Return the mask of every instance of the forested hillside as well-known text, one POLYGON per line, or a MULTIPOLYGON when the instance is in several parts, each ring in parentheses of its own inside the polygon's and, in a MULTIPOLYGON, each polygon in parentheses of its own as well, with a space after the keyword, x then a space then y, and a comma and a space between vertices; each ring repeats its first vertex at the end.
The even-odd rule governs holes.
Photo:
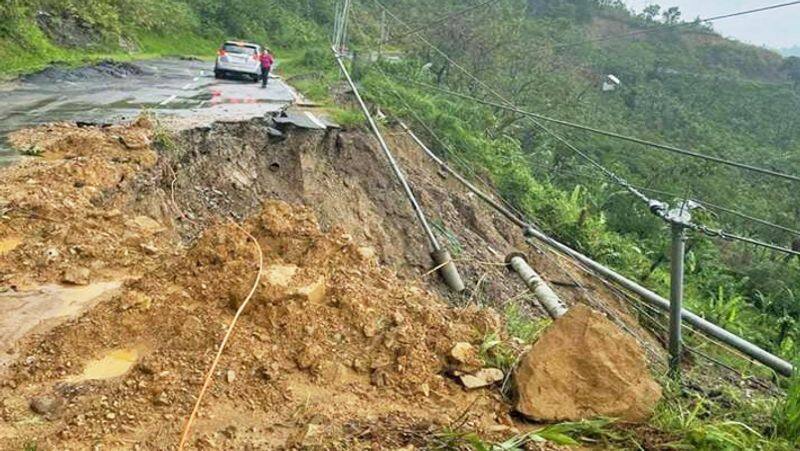
MULTIPOLYGON (((399 90, 419 114, 470 164, 491 177, 502 193, 550 233, 664 293, 668 285, 668 230, 646 208, 566 148, 518 116, 427 89, 413 82, 429 83, 483 99, 497 100, 417 38, 422 36, 523 109, 791 174, 800 174, 799 60, 722 38, 704 23, 680 25, 680 10, 651 8, 635 17, 617 0, 501 0, 440 22, 428 23, 434 18, 466 6, 462 1, 387 0, 382 4, 420 33, 410 33, 401 23, 383 15, 377 1, 355 1, 350 43, 357 56, 376 53, 382 26, 389 37, 380 47, 402 57, 400 63, 381 63, 380 69, 358 56, 353 64, 369 99, 410 120, 409 110, 392 92, 399 90), (609 74, 621 80, 617 89, 605 92, 601 87, 609 74), (637 32, 610 40, 593 38, 637 32)), ((89 57, 130 57, 163 54, 209 55, 222 37, 252 39, 272 46, 311 96, 324 100, 337 79, 327 45, 333 19, 334 0, 231 0, 100 0, 96 1, 12 0, 0 4, 0 58, 5 73, 37 69, 53 61, 77 62, 89 57)), ((800 265, 797 258, 742 244, 691 235, 688 262, 688 305, 716 322, 790 359, 797 354, 800 331, 800 265)), ((635 185, 651 189, 651 196, 674 205, 678 198, 700 199, 795 229, 799 228, 798 184, 587 133, 555 128, 558 132, 635 185)), ((695 212, 698 223, 786 246, 799 246, 798 236, 713 209, 695 212)))

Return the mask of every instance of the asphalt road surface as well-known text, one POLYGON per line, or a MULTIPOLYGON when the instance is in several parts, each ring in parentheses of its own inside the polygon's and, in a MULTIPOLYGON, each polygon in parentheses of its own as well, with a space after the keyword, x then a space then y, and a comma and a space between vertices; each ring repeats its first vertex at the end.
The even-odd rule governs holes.
POLYGON ((266 89, 248 79, 218 80, 213 77, 213 63, 175 59, 139 61, 131 64, 98 66, 79 69, 52 69, 5 84, 0 84, 0 166, 19 157, 4 144, 6 135, 12 131, 36 124, 58 121, 79 121, 105 123, 133 118, 146 108, 159 114, 189 119, 194 123, 248 119, 281 109, 299 99, 294 90, 279 79, 271 79, 266 89))

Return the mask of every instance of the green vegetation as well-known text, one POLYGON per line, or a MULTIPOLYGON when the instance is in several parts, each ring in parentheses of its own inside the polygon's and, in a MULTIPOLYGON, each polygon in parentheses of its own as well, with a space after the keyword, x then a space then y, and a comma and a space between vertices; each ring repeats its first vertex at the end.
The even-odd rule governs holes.
POLYGON ((520 451, 528 449, 528 444, 545 443, 568 446, 593 445, 601 445, 605 448, 636 445, 630 435, 613 428, 613 421, 605 418, 586 421, 554 424, 528 433, 516 435, 501 442, 488 442, 475 434, 468 432, 446 431, 438 435, 432 444, 433 449, 449 450, 456 449, 471 449, 477 451, 520 451))

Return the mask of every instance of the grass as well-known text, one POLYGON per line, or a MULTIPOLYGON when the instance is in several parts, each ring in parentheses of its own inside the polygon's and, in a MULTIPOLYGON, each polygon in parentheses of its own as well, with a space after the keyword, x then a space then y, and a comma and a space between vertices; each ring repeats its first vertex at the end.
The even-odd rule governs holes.
POLYGON ((550 425, 534 431, 516 435, 499 442, 486 441, 474 433, 464 433, 446 430, 435 437, 434 449, 471 449, 477 451, 522 451, 538 444, 549 443, 562 446, 603 445, 603 449, 624 447, 629 448, 638 447, 630 434, 624 433, 615 428, 613 419, 601 419, 567 422, 550 425))
POLYGON ((796 375, 790 380, 785 398, 778 402, 775 407, 772 415, 775 426, 775 434, 795 447, 800 447, 800 375, 796 375))
POLYGON ((135 52, 128 52, 122 49, 109 46, 102 46, 95 50, 73 49, 59 47, 52 44, 37 27, 25 27, 16 38, 0 38, 0 59, 3 63, 0 67, 0 78, 11 78, 18 75, 39 71, 51 65, 58 64, 73 67, 92 64, 103 60, 132 61, 171 56, 189 56, 212 60, 221 38, 213 38, 203 37, 189 33, 180 33, 172 35, 151 34, 142 34, 136 37, 140 48, 135 52))

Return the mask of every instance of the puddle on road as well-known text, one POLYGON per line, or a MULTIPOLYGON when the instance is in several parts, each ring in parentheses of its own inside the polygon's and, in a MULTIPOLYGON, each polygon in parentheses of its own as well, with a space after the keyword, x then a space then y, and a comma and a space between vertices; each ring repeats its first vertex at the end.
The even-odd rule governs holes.
POLYGON ((13 237, 0 238, 0 257, 12 251, 16 248, 22 243, 22 239, 18 237, 12 236, 13 237))
POLYGON ((86 310, 114 294, 121 285, 122 281, 110 281, 97 283, 82 287, 66 287, 58 285, 44 285, 31 290, 20 292, 8 292, 0 294, 0 368, 13 357, 6 352, 13 348, 17 341, 32 332, 44 332, 67 320, 76 317, 86 310))
POLYGON ((114 378, 121 376, 127 373, 138 360, 140 353, 139 349, 134 348, 129 349, 118 349, 110 352, 101 358, 91 361, 86 365, 82 374, 70 379, 71 382, 79 382, 91 380, 102 380, 114 378))

